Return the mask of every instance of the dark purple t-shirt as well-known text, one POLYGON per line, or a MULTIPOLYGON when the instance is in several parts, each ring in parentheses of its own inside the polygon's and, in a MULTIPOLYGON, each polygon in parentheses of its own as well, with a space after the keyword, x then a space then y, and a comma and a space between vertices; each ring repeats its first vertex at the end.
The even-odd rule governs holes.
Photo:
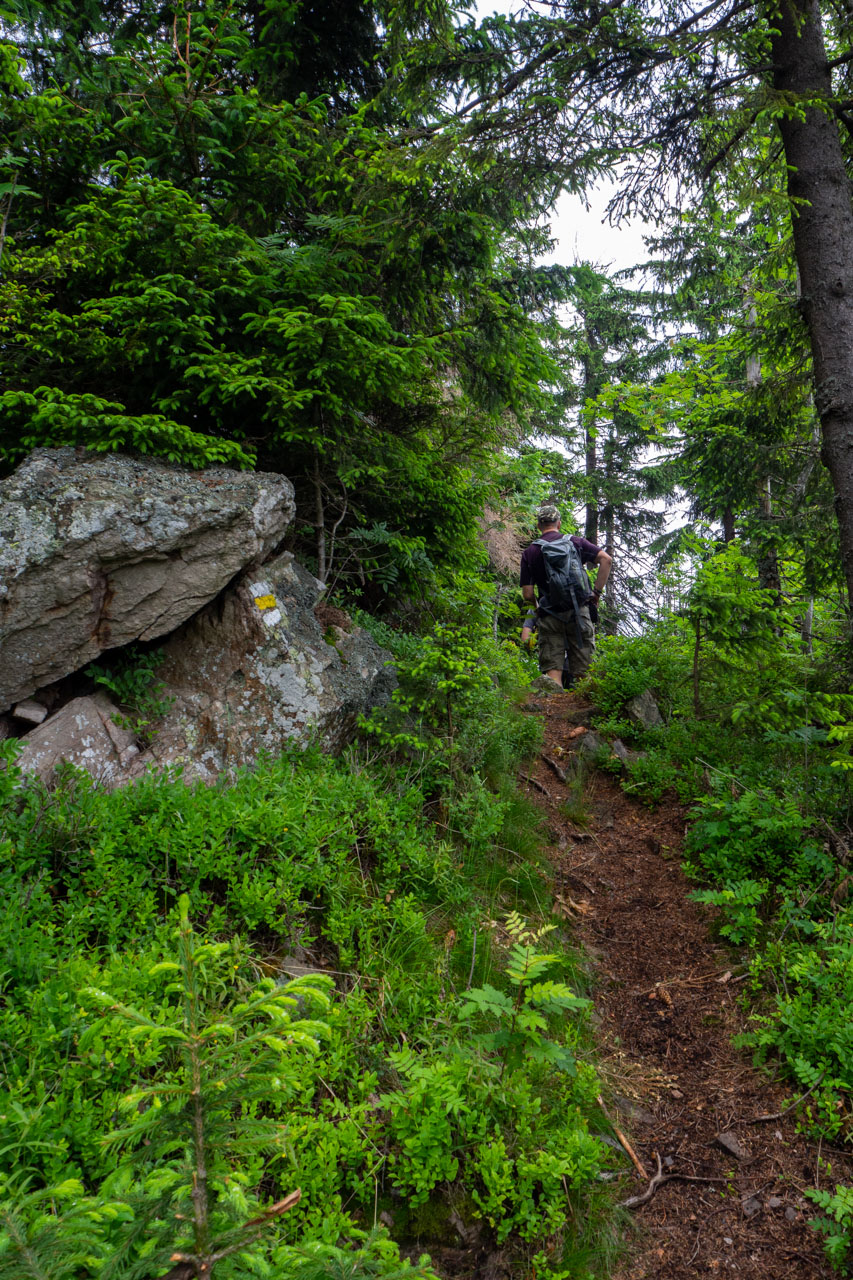
MULTIPOLYGON (((533 585, 536 589, 538 597, 545 592, 546 586, 545 571, 540 547, 533 543, 524 550, 521 557, 520 586, 533 585)), ((570 539, 578 551, 583 565, 595 562, 603 548, 580 536, 570 535, 570 539)), ((555 541, 562 537, 562 533, 556 530, 549 530, 539 536, 548 541, 555 541)), ((586 601, 593 598, 591 590, 586 601)))

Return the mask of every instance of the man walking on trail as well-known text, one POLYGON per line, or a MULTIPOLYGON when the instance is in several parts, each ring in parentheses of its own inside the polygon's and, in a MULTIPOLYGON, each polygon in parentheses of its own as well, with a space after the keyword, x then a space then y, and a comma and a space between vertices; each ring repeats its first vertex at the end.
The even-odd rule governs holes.
POLYGON ((570 678, 575 681, 588 670, 594 647, 594 629, 589 606, 599 600, 610 573, 612 558, 604 549, 580 536, 564 537, 560 531, 560 514, 555 505, 545 504, 539 511, 536 521, 541 535, 522 553, 520 577, 523 597, 532 607, 522 631, 522 643, 526 640, 532 629, 534 606, 538 630, 538 651, 540 672, 562 687, 565 654, 568 654, 570 678), (569 590, 568 608, 565 600, 550 601, 548 588, 550 577, 552 594, 557 595, 559 589, 551 566, 560 549, 571 571, 574 555, 579 558, 580 565, 597 564, 598 570, 594 588, 590 590, 586 573, 574 564, 577 585, 569 590), (553 551, 543 555, 542 543, 561 544, 553 551))

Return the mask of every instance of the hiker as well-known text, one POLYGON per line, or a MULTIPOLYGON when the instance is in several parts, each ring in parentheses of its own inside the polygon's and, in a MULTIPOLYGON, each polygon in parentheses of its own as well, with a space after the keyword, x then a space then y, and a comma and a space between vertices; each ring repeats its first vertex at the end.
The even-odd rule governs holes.
POLYGON ((567 654, 570 683, 586 673, 594 648, 594 628, 589 605, 596 606, 609 576, 612 558, 604 549, 584 538, 573 535, 566 537, 560 533, 561 517, 555 505, 545 504, 540 509, 536 520, 541 535, 527 547, 521 557, 520 581, 524 600, 536 610, 528 612, 522 631, 522 644, 529 644, 534 624, 538 631, 539 671, 562 687, 564 662, 567 654), (585 568, 586 564, 597 564, 598 570, 594 588, 590 589, 585 568), (560 545, 543 554, 543 543, 560 545), (554 600, 549 599, 549 576, 554 600))

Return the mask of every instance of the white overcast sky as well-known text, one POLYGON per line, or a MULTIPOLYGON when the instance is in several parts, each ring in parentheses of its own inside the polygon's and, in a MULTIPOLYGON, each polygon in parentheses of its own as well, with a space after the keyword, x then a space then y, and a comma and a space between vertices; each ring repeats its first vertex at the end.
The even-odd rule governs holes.
MULTIPOLYGON (((586 261, 603 268, 621 269, 640 264, 649 256, 643 242, 643 233, 653 234, 655 229, 635 218, 612 227, 606 220, 605 209, 614 192, 614 185, 605 182, 588 192, 586 203, 578 196, 565 194, 560 198, 551 221, 552 231, 557 242, 554 252, 545 260, 571 264, 576 261, 586 261)), ((472 0, 471 12, 481 18, 495 12, 507 14, 520 8, 519 0, 472 0)))

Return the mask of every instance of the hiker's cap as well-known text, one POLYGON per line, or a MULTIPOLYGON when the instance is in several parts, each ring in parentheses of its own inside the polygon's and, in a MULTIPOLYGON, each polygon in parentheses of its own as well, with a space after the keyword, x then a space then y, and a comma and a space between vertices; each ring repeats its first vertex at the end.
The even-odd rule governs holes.
POLYGON ((537 516, 537 523, 541 525, 551 523, 557 523, 560 519, 560 514, 558 508, 552 504, 545 504, 539 508, 537 516))

